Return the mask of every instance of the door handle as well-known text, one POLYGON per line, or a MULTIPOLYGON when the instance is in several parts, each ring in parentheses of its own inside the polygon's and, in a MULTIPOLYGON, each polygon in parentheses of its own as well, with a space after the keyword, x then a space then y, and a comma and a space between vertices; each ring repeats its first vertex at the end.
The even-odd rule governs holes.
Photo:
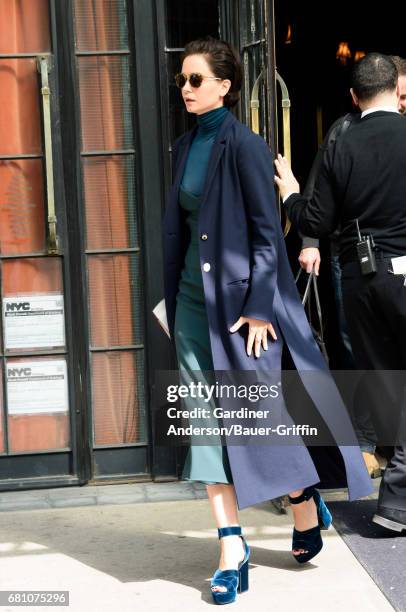
MULTIPOLYGON (((281 89, 282 101, 281 99, 282 109, 283 131, 283 147, 284 157, 286 157, 290 165, 291 163, 291 138, 290 115, 291 102, 287 86, 284 80, 279 73, 275 70, 276 81, 278 82, 281 89)), ((287 216, 284 229, 284 236, 286 237, 291 227, 291 223, 287 216)))
POLYGON ((60 243, 57 231, 57 220, 55 210, 55 198, 53 174, 52 132, 51 127, 51 113, 50 98, 51 94, 48 76, 51 67, 50 56, 41 55, 37 57, 37 67, 41 77, 41 90, 43 118, 44 134, 45 156, 46 183, 47 191, 47 221, 48 225, 47 248, 48 255, 56 255, 60 254, 60 243))
MULTIPOLYGON (((282 95, 283 127, 283 145, 284 155, 291 164, 291 141, 290 118, 290 110, 291 104, 288 90, 285 82, 276 70, 275 74, 276 79, 280 86, 282 95)), ((265 69, 263 69, 255 81, 251 92, 250 101, 250 110, 251 128, 254 133, 259 134, 259 109, 260 105, 259 100, 259 87, 261 80, 265 78, 265 69)), ((287 217, 284 229, 284 236, 286 237, 292 225, 287 217)))
POLYGON ((253 86, 250 99, 250 110, 251 128, 254 133, 259 134, 259 106, 260 108, 259 99, 259 86, 261 79, 263 79, 265 75, 265 69, 262 69, 253 86))

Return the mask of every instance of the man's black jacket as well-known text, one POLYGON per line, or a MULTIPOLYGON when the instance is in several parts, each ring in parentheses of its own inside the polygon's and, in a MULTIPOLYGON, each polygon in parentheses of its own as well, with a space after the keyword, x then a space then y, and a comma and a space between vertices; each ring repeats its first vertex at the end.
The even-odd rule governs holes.
POLYGON ((372 234, 377 247, 385 251, 401 255, 406 254, 406 121, 401 115, 393 112, 377 111, 367 115, 339 137, 324 155, 311 200, 299 194, 292 194, 285 203, 287 215, 299 231, 304 235, 317 238, 330 234, 341 224, 340 257, 342 263, 354 259, 357 234, 355 222, 358 218, 361 234, 372 234))

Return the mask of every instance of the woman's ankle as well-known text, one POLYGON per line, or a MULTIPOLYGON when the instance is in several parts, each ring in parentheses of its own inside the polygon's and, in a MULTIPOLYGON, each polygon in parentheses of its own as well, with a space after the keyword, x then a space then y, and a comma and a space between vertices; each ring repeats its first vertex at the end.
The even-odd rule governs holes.
POLYGON ((303 494, 304 490, 303 488, 302 488, 289 493, 288 495, 293 498, 298 497, 303 494))
POLYGON ((238 563, 244 558, 245 552, 245 548, 241 536, 227 536, 226 538, 222 538, 220 546, 221 547, 220 560, 220 565, 225 566, 220 569, 233 569, 231 568, 237 569, 238 563))

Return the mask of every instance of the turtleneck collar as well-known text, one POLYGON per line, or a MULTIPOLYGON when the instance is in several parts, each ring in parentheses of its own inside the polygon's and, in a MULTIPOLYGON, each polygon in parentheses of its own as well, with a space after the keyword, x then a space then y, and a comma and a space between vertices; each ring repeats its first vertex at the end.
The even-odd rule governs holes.
POLYGON ((211 133, 215 132, 224 119, 228 111, 227 107, 222 106, 206 112, 197 116, 197 123, 199 127, 199 131, 206 133, 211 133))

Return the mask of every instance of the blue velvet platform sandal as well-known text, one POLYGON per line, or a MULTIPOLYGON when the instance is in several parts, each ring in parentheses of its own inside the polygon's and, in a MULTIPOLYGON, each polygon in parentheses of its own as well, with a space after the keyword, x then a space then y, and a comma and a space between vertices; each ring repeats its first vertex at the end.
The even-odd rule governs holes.
POLYGON ((291 504, 298 504, 308 500, 313 497, 317 507, 318 525, 307 530, 299 531, 295 528, 293 529, 292 550, 300 549, 304 549, 306 552, 297 555, 293 555, 298 563, 304 563, 310 560, 318 554, 322 550, 323 543, 320 531, 322 529, 328 530, 332 522, 332 516, 318 490, 313 487, 307 487, 300 496, 293 498, 288 496, 291 504))
POLYGON ((241 593, 248 590, 248 562, 250 554, 250 548, 242 535, 240 526, 232 526, 230 527, 218 528, 218 535, 219 539, 226 536, 233 535, 239 535, 242 539, 245 550, 245 554, 244 558, 238 565, 238 569, 216 570, 211 580, 211 587, 219 586, 227 588, 227 591, 211 591, 215 604, 226 604, 234 602, 237 595, 237 591, 241 593))

